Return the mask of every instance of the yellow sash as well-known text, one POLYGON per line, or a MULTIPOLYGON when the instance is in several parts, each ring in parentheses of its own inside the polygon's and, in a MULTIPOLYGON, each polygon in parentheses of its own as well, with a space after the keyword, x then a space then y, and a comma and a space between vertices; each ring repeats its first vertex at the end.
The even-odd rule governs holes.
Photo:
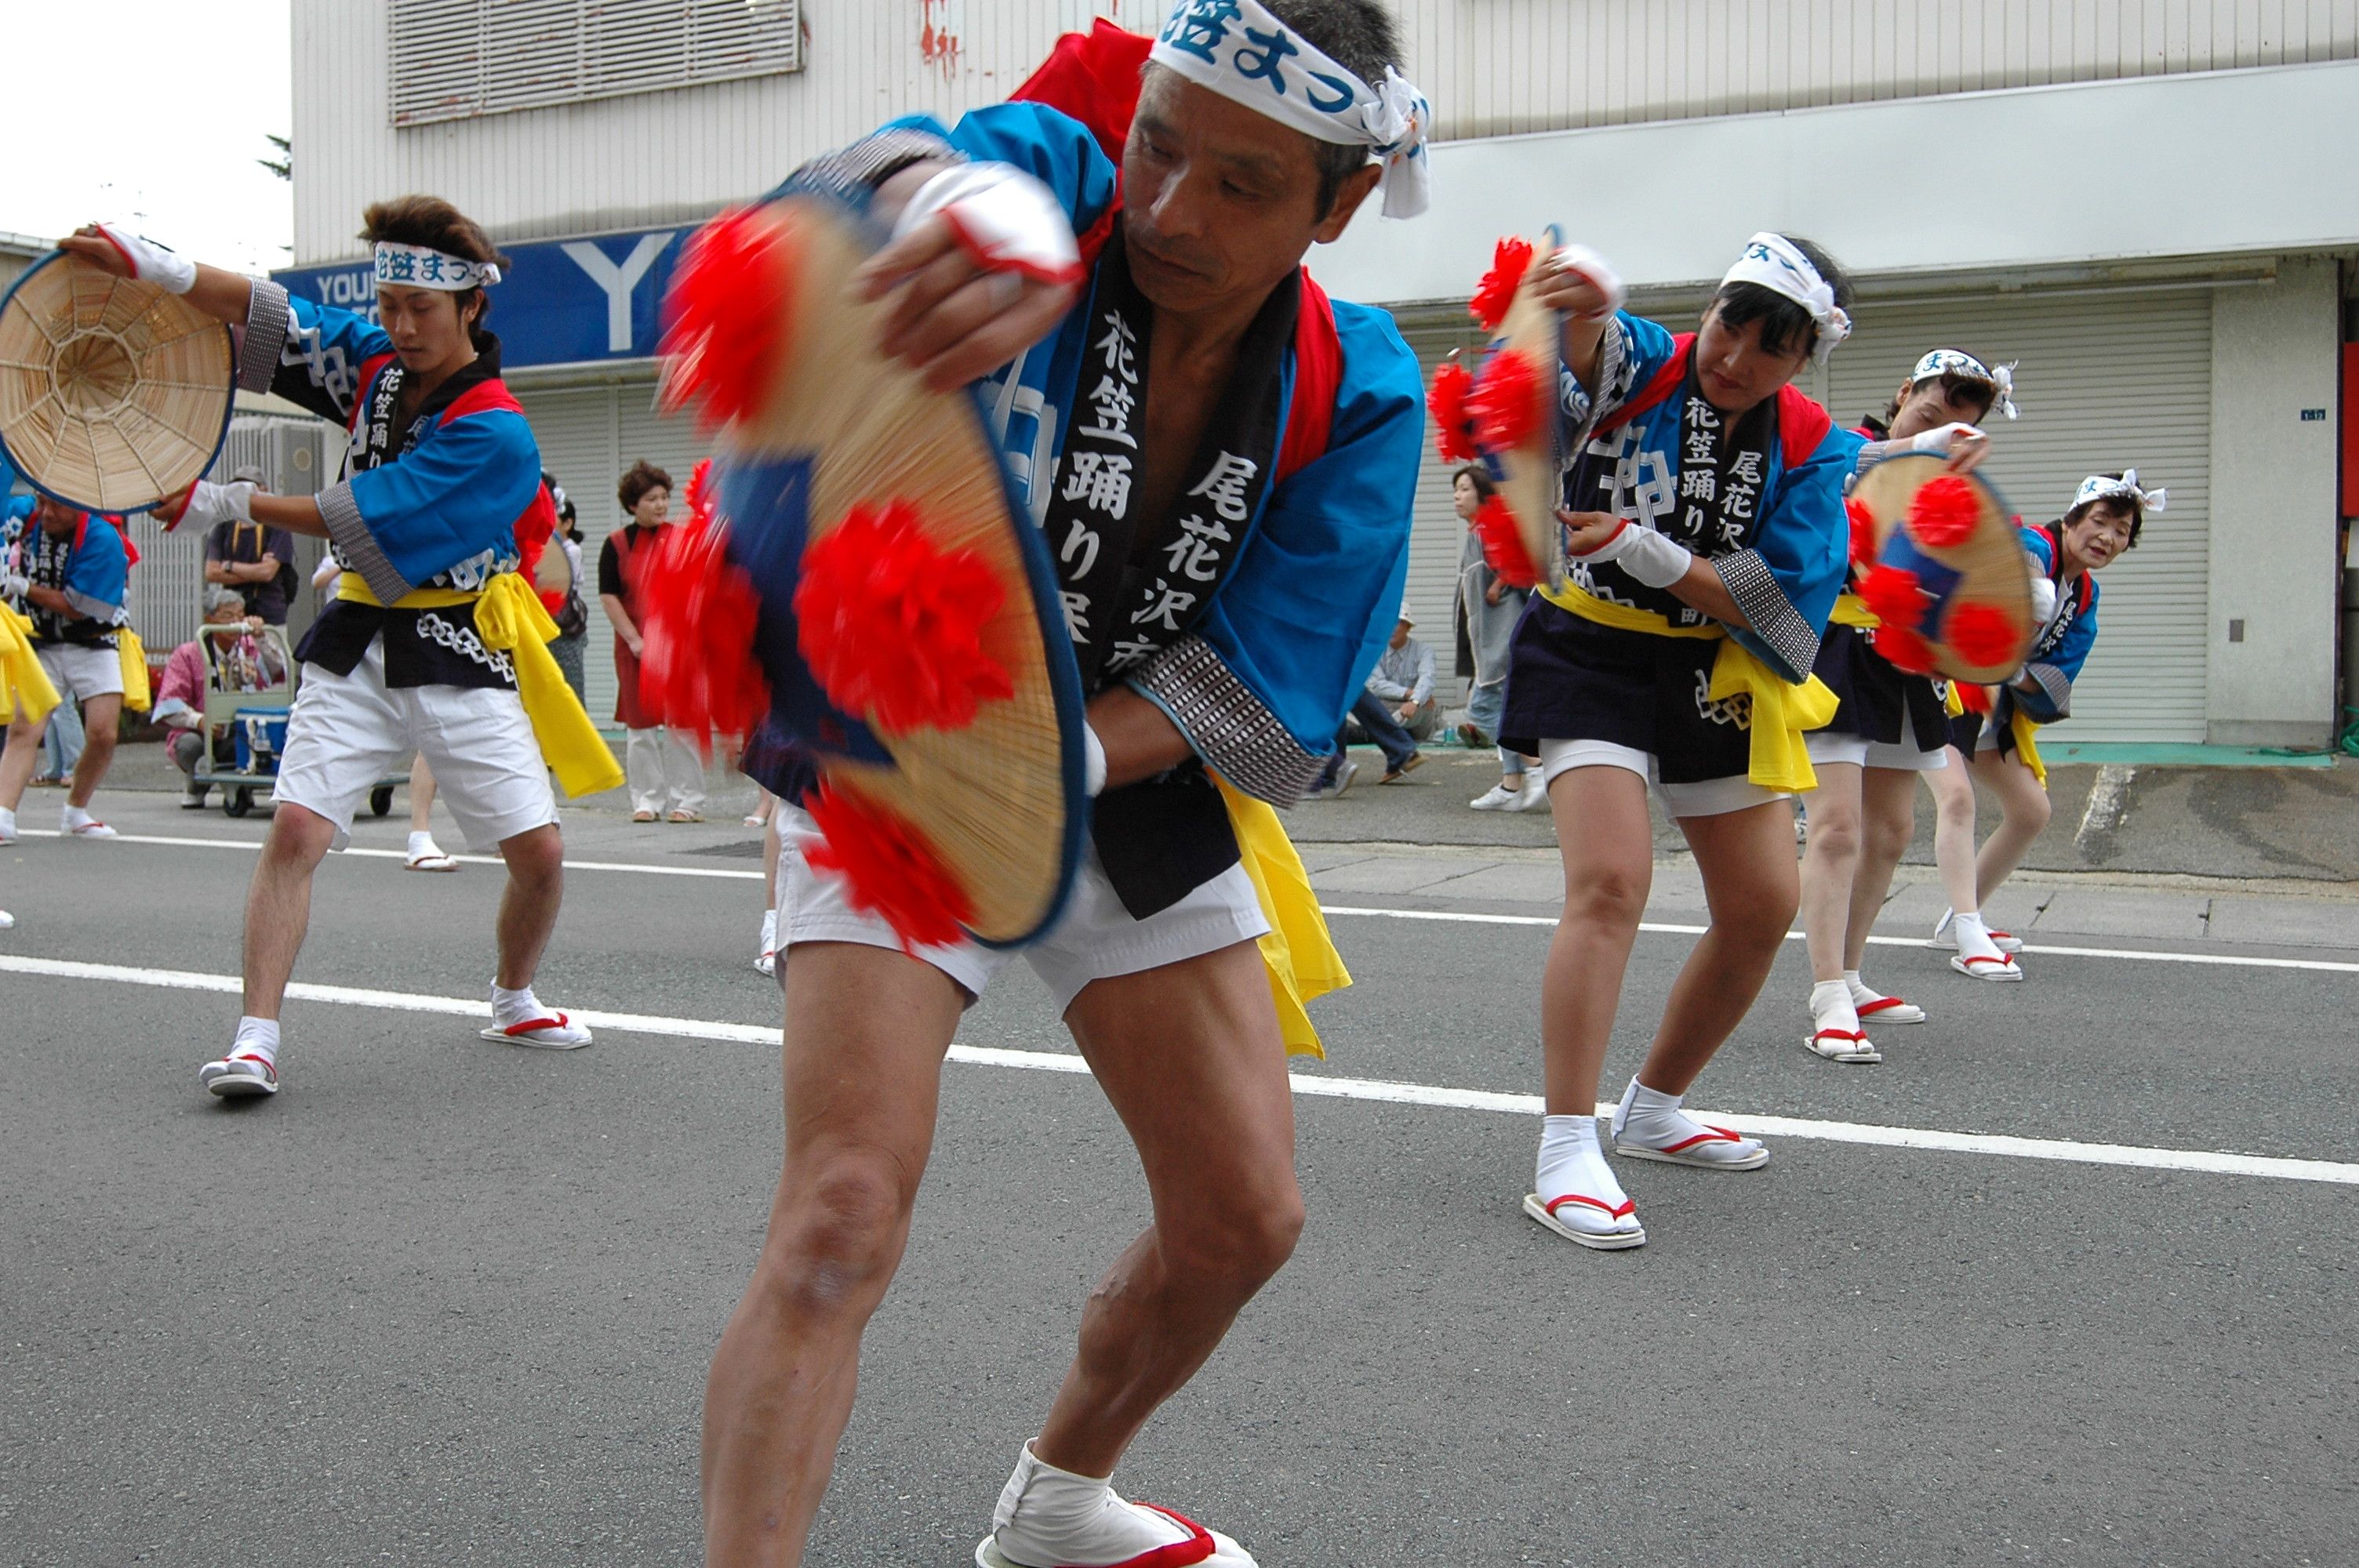
POLYGON ((1832 622, 1864 631, 1873 631, 1881 627, 1880 620, 1855 593, 1846 591, 1839 594, 1831 616, 1832 622))
POLYGON ((1950 718, 1960 717, 1966 711, 1960 690, 1960 683, 1951 679, 1945 686, 1945 711, 1950 718))
POLYGON ((1694 627, 1678 627, 1657 612, 1600 600, 1569 581, 1560 588, 1542 590, 1549 601, 1596 623, 1643 633, 1722 642, 1714 659, 1708 697, 1717 702, 1743 694, 1750 698, 1748 779, 1757 785, 1782 792, 1805 793, 1815 789, 1817 782, 1802 736, 1832 721, 1840 703, 1834 693, 1813 675, 1799 686, 1787 682, 1714 622, 1694 627))
POLYGON ((31 641, 32 622, 5 603, 0 603, 0 723, 17 714, 33 725, 43 722, 60 699, 38 656, 31 641))
POLYGON ((124 707, 133 712, 147 712, 152 705, 149 672, 144 646, 135 633, 127 625, 114 628, 124 688, 122 702, 124 707))
POLYGON ((1263 912, 1272 929, 1258 939, 1288 1054, 1324 1058, 1324 1052, 1305 1004, 1318 997, 1350 986, 1352 979, 1331 937, 1305 870, 1277 814, 1267 804, 1245 795, 1214 774, 1238 842, 1244 868, 1253 882, 1263 912))
MULTIPOLYGON (((394 607, 408 610, 451 608, 473 603, 475 629, 488 649, 512 654, 519 696, 543 755, 569 798, 620 787, 625 776, 545 644, 557 634, 555 625, 531 588, 517 573, 495 575, 482 592, 432 589, 416 589, 403 596, 394 607)), ((338 579, 337 598, 383 608, 358 574, 347 570, 338 579)))
POLYGON ((2017 759, 2027 766, 2043 787, 2048 784, 2048 773, 2036 744, 2035 736, 2038 725, 2028 718, 2018 704, 2013 707, 2010 717, 2010 726, 2017 759))

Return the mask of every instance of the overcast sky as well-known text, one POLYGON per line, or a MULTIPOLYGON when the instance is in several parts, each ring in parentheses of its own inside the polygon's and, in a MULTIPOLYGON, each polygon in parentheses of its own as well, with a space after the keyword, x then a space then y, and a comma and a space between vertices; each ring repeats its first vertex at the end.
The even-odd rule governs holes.
POLYGON ((199 260, 254 273, 288 265, 292 188, 254 162, 272 150, 265 135, 290 133, 288 0, 29 0, 7 5, 8 90, 0 111, 5 174, 0 174, 0 229, 49 240, 91 219, 119 221, 199 260))

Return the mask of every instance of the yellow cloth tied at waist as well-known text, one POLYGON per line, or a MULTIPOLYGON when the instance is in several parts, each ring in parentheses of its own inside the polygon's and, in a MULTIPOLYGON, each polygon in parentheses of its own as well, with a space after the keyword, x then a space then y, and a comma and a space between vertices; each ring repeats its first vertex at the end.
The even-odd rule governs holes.
POLYGON ((2048 773, 2035 741, 2038 726, 2017 705, 2013 708, 2010 717, 2010 727, 2017 759, 2031 771, 2044 789, 2048 783, 2048 773))
MULTIPOLYGON (((620 787, 625 775, 546 645, 558 630, 532 588, 516 573, 497 574, 480 592, 440 589, 417 589, 400 598, 392 608, 409 610, 445 609, 473 603, 475 629, 487 649, 510 654, 514 663, 519 696, 543 756, 569 798, 620 787)), ((385 608, 356 572, 344 571, 338 579, 338 599, 385 608)))
POLYGON ((1542 592, 1553 603, 1598 624, 1655 635, 1719 641, 1707 696, 1717 702, 1743 695, 1750 698, 1748 780, 1757 785, 1780 792, 1804 793, 1816 789, 1816 776, 1808 756, 1804 733, 1832 722, 1840 703, 1833 691, 1813 675, 1799 686, 1786 681, 1715 622, 1693 627, 1676 626, 1658 612, 1603 600, 1570 582, 1542 592))
POLYGON ((5 603, 0 603, 0 723, 15 715, 35 725, 42 722, 60 699, 39 660, 31 640, 32 625, 30 619, 5 603))
POLYGON ((1846 591, 1839 594, 1831 616, 1831 622, 1865 631, 1874 631, 1880 627, 1881 620, 1856 593, 1846 591))
POLYGON ((124 708, 134 712, 147 712, 153 705, 148 667, 144 645, 129 626, 117 626, 114 631, 124 687, 122 701, 124 708))
POLYGON ((1351 977, 1335 947, 1303 866, 1273 807, 1241 793, 1215 773, 1245 870, 1271 930, 1257 939, 1288 1054, 1324 1057, 1323 1047, 1306 1011, 1309 1000, 1352 985, 1351 977))

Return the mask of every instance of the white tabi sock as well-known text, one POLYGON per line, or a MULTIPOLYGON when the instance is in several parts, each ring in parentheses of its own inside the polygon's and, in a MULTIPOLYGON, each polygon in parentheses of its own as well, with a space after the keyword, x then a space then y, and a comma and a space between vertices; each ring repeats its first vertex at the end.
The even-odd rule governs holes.
POLYGON ((2005 956, 1993 940, 1982 917, 1977 914, 1955 914, 1952 926, 1961 958, 1967 959, 1982 957, 2003 959, 2005 956))
POLYGON ((530 986, 515 989, 506 989, 495 982, 491 989, 495 1027, 505 1029, 527 1021, 554 1015, 538 1002, 530 986))
POLYGON ((0 839, 15 839, 17 836, 17 829, 16 813, 13 809, 0 808, 0 839))
POLYGON ((1027 1568, 1055 1568, 1121 1563, 1160 1547, 1190 1540, 1190 1531, 1166 1516, 1123 1500, 1111 1487, 1110 1479, 1088 1477, 1064 1471, 1038 1459, 1028 1444, 994 1512, 994 1536, 1001 1555, 1027 1568))
POLYGON ((61 814, 63 829, 70 832, 92 823, 97 820, 86 808, 66 804, 61 814))
POLYGON ((408 837, 407 856, 411 859, 438 855, 442 852, 429 829, 411 830, 408 837))
POLYGON ((774 909, 764 912, 758 951, 759 955, 767 955, 775 952, 777 945, 777 912, 774 909))
POLYGON ((1647 1087, 1634 1076, 1617 1107, 1613 1120, 1613 1135, 1617 1144, 1629 1143, 1667 1152, 1686 1153, 1692 1162, 1724 1164, 1748 1168, 1765 1159, 1759 1141, 1720 1131, 1695 1119, 1681 1109, 1683 1097, 1662 1093, 1647 1087))
POLYGON ((1545 1116, 1536 1170, 1535 1194, 1560 1224, 1600 1236, 1638 1227, 1635 1216, 1614 1214, 1629 1202, 1601 1151, 1594 1114, 1545 1116), (1595 1201, 1601 1207, 1580 1202, 1556 1204, 1569 1194, 1595 1201))
POLYGON ((1836 1030, 1850 1033, 1860 1033, 1861 1026, 1850 984, 1846 979, 1814 982, 1810 1000, 1810 1009, 1814 1031, 1836 1030))
POLYGON ((234 1057, 241 1055, 259 1056, 275 1069, 280 1037, 280 1026, 277 1021, 246 1015, 241 1017, 229 1055, 234 1057))

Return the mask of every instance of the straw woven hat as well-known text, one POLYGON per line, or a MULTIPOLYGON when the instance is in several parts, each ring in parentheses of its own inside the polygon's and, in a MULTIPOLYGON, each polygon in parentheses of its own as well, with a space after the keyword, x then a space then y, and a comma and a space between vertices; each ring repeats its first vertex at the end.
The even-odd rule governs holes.
POLYGON ((775 345, 749 408, 725 427, 716 462, 731 558, 747 569, 761 604, 756 648, 773 695, 774 716, 813 757, 827 791, 907 827, 965 898, 964 929, 986 945, 1013 946, 1038 936, 1060 914, 1079 861, 1086 810, 1081 689, 1046 543, 1012 495, 973 394, 929 392, 914 371, 877 351, 879 303, 855 302, 847 279, 877 243, 864 222, 828 197, 797 193, 769 203, 751 216, 756 235, 777 241, 735 296, 776 302, 775 345), (923 530, 923 549, 962 555, 966 569, 993 575, 1003 597, 980 631, 980 654, 1006 672, 1012 694, 983 701, 967 723, 887 730, 875 713, 848 713, 832 702, 799 647, 795 597, 809 560, 853 514, 897 506, 923 530))
POLYGON ((221 449, 234 396, 234 362, 230 329, 152 283, 116 277, 61 253, 51 253, 17 279, 0 306, 0 452, 39 490, 82 510, 123 513, 150 508, 205 473, 221 449))
POLYGON ((1560 232, 1551 225, 1534 247, 1535 264, 1527 269, 1490 351, 1493 356, 1514 353, 1534 371, 1527 392, 1534 406, 1526 414, 1530 431, 1522 442, 1486 453, 1542 587, 1560 586, 1565 577, 1563 531, 1555 513, 1562 494, 1562 448, 1555 409, 1561 326, 1558 313, 1538 302, 1542 278, 1537 258, 1551 254, 1562 242, 1560 232))
MULTIPOLYGON (((2011 509, 1995 486, 1979 475, 1951 475, 1942 457, 1912 454, 1878 463, 1859 480, 1849 501, 1856 531, 1864 521, 1872 527, 1875 553, 1858 590, 1888 623, 1890 600, 1875 591, 1879 575, 1897 588, 1916 624, 1900 629, 1920 640, 1933 673, 1984 686, 2007 679, 2019 668, 2037 630, 2032 622, 2031 566, 2011 509)), ((1904 668, 1915 667, 1909 658, 1894 655, 1879 628, 1877 646, 1904 668)))

